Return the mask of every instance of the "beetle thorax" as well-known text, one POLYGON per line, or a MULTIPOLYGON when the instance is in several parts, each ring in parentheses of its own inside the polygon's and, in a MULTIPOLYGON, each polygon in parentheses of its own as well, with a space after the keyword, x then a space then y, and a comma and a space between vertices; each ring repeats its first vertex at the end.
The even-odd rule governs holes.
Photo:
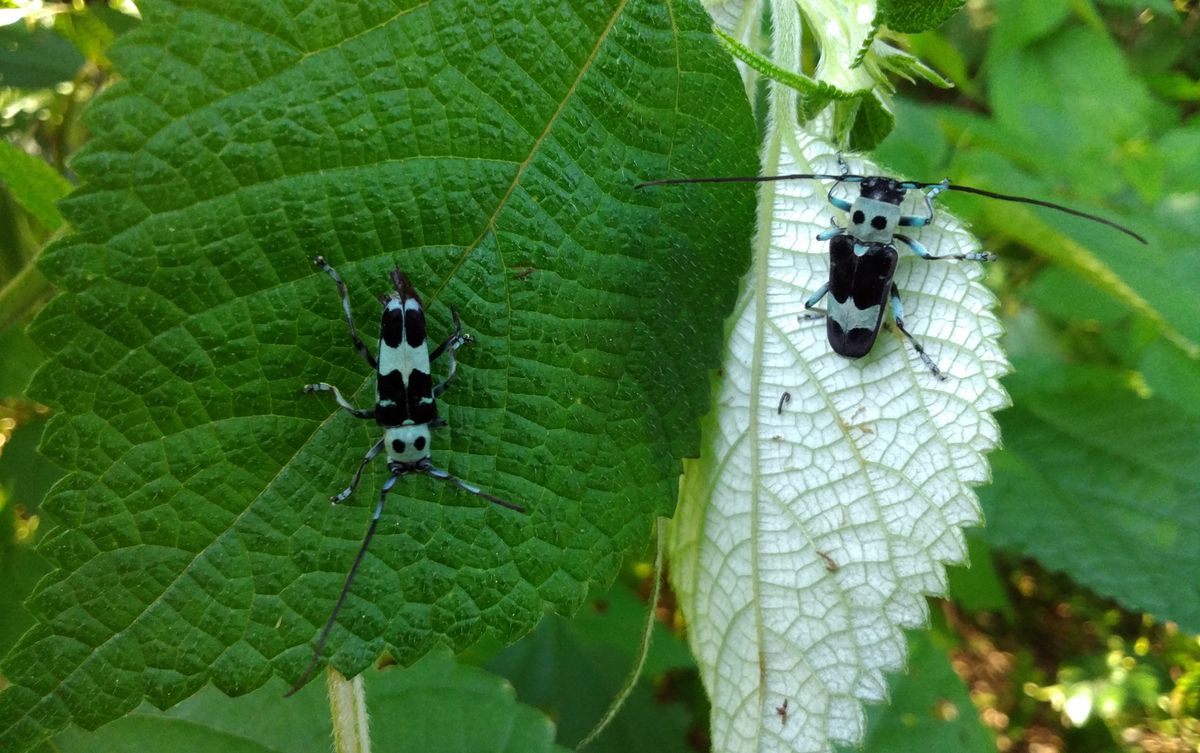
POLYGON ((385 447, 389 464, 398 463, 410 465, 429 459, 431 436, 429 424, 408 424, 385 429, 385 447))
POLYGON ((860 196, 854 200, 849 213, 849 233, 857 240, 881 243, 890 243, 897 228, 901 214, 899 205, 876 199, 860 196))

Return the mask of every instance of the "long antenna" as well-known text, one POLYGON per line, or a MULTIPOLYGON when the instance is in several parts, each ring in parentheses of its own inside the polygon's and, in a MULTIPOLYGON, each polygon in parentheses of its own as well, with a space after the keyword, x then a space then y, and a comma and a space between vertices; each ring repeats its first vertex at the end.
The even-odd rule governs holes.
POLYGON ((767 182, 804 179, 829 179, 839 181, 849 179, 853 182, 860 182, 866 176, 850 175, 816 174, 789 174, 774 176, 747 176, 662 179, 648 181, 637 184, 634 189, 662 185, 673 185, 695 183, 736 183, 767 182))
POLYGON ((387 496, 400 476, 390 475, 382 487, 379 500, 374 510, 370 524, 353 563, 344 581, 342 589, 334 606, 318 637, 312 656, 302 675, 292 686, 284 697, 290 697, 304 686, 317 668, 324 648, 338 616, 350 592, 351 586, 373 538, 381 517, 387 496))
MULTIPOLYGON (((374 510, 370 524, 353 563, 344 581, 342 589, 331 612, 318 637, 311 659, 301 676, 283 697, 290 697, 304 686, 318 667, 321 655, 339 614, 350 592, 352 584, 369 546, 374 536, 382 514, 387 496, 400 476, 391 474, 381 489, 379 500, 374 510)), ((477 487, 433 466, 425 465, 415 470, 438 480, 446 481, 467 492, 509 509, 524 513, 526 508, 490 494, 477 487)))
MULTIPOLYGON (((1125 226, 1100 216, 1079 210, 1060 204, 1034 198, 1003 194, 958 184, 938 182, 898 181, 905 188, 922 188, 934 186, 944 186, 948 189, 1005 201, 1030 204, 1048 208, 1105 225, 1129 236, 1147 246, 1149 242, 1141 235, 1125 226)), ((860 183, 869 176, 850 174, 843 175, 823 174, 788 174, 775 176, 745 176, 663 179, 648 181, 637 184, 634 189, 663 185, 674 185, 696 183, 750 183, 808 179, 822 180, 827 179, 842 182, 860 183)))
MULTIPOLYGON (((947 189, 979 195, 989 198, 1018 203, 1025 203, 1053 209, 1105 225, 1121 232, 1137 240, 1143 244, 1148 245, 1147 240, 1141 235, 1125 226, 1097 215, 1068 207, 1060 204, 1034 198, 1003 194, 959 184, 949 184, 947 189)), ((936 183, 924 182, 920 183, 905 183, 918 188, 940 185, 936 183)))

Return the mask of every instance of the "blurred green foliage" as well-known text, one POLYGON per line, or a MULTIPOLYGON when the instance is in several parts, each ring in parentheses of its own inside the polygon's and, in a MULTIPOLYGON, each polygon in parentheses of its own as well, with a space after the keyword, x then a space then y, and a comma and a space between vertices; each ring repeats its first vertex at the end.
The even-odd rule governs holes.
MULTIPOLYGON (((879 147, 878 158, 904 176, 928 180, 947 176, 969 185, 1059 201, 1124 222, 1151 239, 1146 248, 1096 226, 1052 213, 961 196, 943 197, 1002 259, 991 270, 1017 371, 1008 383, 1015 407, 1000 416, 1007 448, 994 457, 995 484, 980 491, 990 525, 971 535, 972 569, 951 572, 951 600, 935 603, 933 631, 912 637, 911 673, 893 678, 893 706, 871 709, 867 751, 1081 750, 1200 750, 1200 473, 1200 54, 1200 9, 1188 2, 995 0, 969 4, 938 29, 908 38, 907 46, 956 88, 902 87, 893 131, 879 147)), ((40 357, 24 335, 24 325, 51 292, 30 265, 57 228, 49 201, 73 179, 68 160, 87 138, 80 109, 113 78, 106 47, 138 19, 98 3, 46 3, 37 21, 0 27, 0 147, 39 159, 39 167, 9 158, 0 188, 0 441, 0 656, 34 620, 19 603, 48 568, 31 548, 38 530, 38 502, 60 473, 32 450, 41 433, 43 411, 20 395, 40 357), (47 167, 60 177, 19 184, 22 169, 44 174, 47 167)), ((463 657, 510 679, 520 700, 558 721, 561 742, 575 743, 599 715, 634 659, 645 593, 645 568, 632 565, 608 594, 596 595, 573 622, 551 617, 525 640, 507 648, 481 645, 463 657)), ((250 751, 292 735, 290 750, 324 749, 324 730, 304 726, 321 712, 320 692, 309 686, 293 706, 276 702, 279 688, 232 702, 209 690, 167 714, 145 709, 93 736, 73 729, 55 742, 56 749, 141 747, 166 735, 224 750, 233 738, 250 751)), ((666 595, 655 651, 629 706, 594 750, 704 750, 706 707, 666 595)), ((487 715, 518 715, 533 735, 538 720, 486 687, 487 715)), ((440 675, 478 684, 482 675, 442 666, 440 675)), ((419 685, 429 674, 419 666, 403 674, 419 685)), ((897 19, 916 5, 891 3, 897 19)), ((481 714, 478 704, 454 719, 481 714)))
POLYGON ((952 621, 938 626, 958 645, 951 651, 1001 749, 1046 745, 1046 750, 1194 750, 1200 738, 1195 699, 1200 599, 1200 349, 1200 124, 1194 85, 1200 78, 1200 14, 1194 4, 1030 2, 1006 0, 969 6, 939 30, 912 37, 912 50, 956 83, 956 90, 904 89, 897 128, 878 150, 882 161, 910 178, 937 179, 946 176, 965 184, 1059 201, 1130 225, 1151 241, 1144 247, 1103 229, 1048 212, 950 196, 945 202, 977 228, 986 248, 1002 257, 988 278, 1001 297, 1007 347, 1017 371, 1006 381, 1015 406, 999 415, 1006 448, 992 456, 994 483, 980 490, 988 524, 975 539, 971 559, 994 561, 1009 596, 1004 604, 977 604, 980 585, 952 576, 952 621))

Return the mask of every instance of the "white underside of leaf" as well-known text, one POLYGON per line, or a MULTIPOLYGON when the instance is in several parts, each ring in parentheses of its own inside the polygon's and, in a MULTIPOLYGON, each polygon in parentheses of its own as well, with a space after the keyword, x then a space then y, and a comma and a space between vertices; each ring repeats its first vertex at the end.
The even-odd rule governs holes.
MULTIPOLYGON (((714 411, 706 420, 702 457, 686 463, 671 545, 672 577, 711 703, 714 751, 829 751, 832 742, 858 743, 864 734, 862 702, 885 700, 885 672, 904 667, 905 644, 901 628, 923 626, 928 618, 924 595, 945 592, 945 562, 961 562, 966 554, 961 528, 981 522, 973 487, 990 478, 984 454, 998 444, 998 428, 990 413, 1008 404, 998 379, 1009 367, 996 341, 1000 332, 978 261, 923 261, 903 248, 896 280, 903 296, 908 327, 949 379, 939 382, 895 329, 882 331, 872 353, 856 362, 831 352, 823 321, 801 321, 805 299, 829 279, 827 244, 814 239, 837 213, 826 200, 827 183, 802 181, 762 185, 755 255, 732 320, 714 411)), ((764 148, 764 174, 837 171, 834 148, 793 128, 774 128, 764 148)), ((977 251, 978 246, 955 219, 939 211, 935 225, 910 232, 936 255, 977 251)), ((850 159, 853 173, 881 174, 879 169, 850 159)), ((919 213, 918 197, 910 196, 905 213, 919 213)))

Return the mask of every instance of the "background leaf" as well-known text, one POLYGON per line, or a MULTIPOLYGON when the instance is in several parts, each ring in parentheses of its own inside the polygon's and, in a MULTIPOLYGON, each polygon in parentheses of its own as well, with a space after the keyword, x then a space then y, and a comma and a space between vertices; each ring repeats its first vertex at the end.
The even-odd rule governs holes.
MULTIPOLYGON (((583 609, 571 623, 554 615, 542 621, 535 631, 488 662, 488 669, 508 678, 517 689, 520 701, 544 710, 557 722, 561 742, 575 747, 602 717, 635 664, 636 658, 627 639, 638 632, 646 618, 647 605, 632 597, 626 590, 618 586, 583 609)), ((605 731, 586 748, 597 753, 689 753, 687 732, 691 719, 683 705, 659 700, 648 682, 643 681, 636 687, 625 706, 605 731)), ((645 677, 658 677, 665 669, 692 666, 691 658, 681 640, 658 629, 644 673, 645 677)))
POLYGON ((446 653, 438 652, 413 667, 415 671, 380 675, 384 680, 369 692, 379 707, 388 709, 387 715, 375 715, 373 737, 402 743, 392 749, 400 753, 522 753, 526 751, 564 753, 567 749, 553 744, 554 726, 541 712, 518 703, 509 687, 496 677, 476 668, 456 666, 446 653))
POLYGON ((0 27, 0 47, 6 52, 0 59, 0 83, 7 87, 15 87, 29 89, 52 86, 57 83, 74 77, 85 59, 67 40, 40 25, 30 27, 21 22, 0 27))
POLYGON ((49 229, 57 229, 64 223, 54 203, 70 191, 71 185, 44 162, 23 152, 6 142, 0 140, 0 182, 4 183, 17 201, 49 229))
POLYGON ((1047 567, 1066 572, 1077 582, 1115 598, 1132 609, 1149 612, 1159 620, 1177 622, 1184 631, 1200 633, 1200 510, 1194 505, 1200 494, 1200 423, 1163 401, 1142 399, 1116 385, 1103 386, 1101 377, 1081 371, 1034 381, 1028 374, 1039 374, 1034 364, 1025 364, 1026 377, 1010 380, 1017 406, 1001 415, 1008 448, 994 457, 997 482, 983 493, 989 526, 989 538, 998 545, 1035 557, 1047 567))
POLYGON ((876 95, 868 93, 853 100, 849 103, 836 103, 835 107, 848 106, 854 108, 853 123, 849 134, 851 148, 857 151, 868 151, 876 147, 895 126, 895 118, 884 103, 876 95))
POLYGON ((995 740, 981 724, 976 710, 961 679, 956 675, 942 648, 932 639, 927 631, 913 631, 908 634, 908 661, 906 671, 889 677, 889 704, 869 707, 866 733, 862 749, 866 753, 951 753, 995 753, 995 740))
POLYGON ((917 33, 935 28, 959 11, 965 3, 965 0, 939 0, 933 3, 926 0, 880 0, 878 11, 882 21, 893 31, 908 33, 917 33))
MULTIPOLYGON (((566 749, 553 744, 554 726, 539 711, 517 703, 510 688, 500 679, 476 668, 456 665, 451 657, 439 651, 407 669, 367 674, 368 713, 376 750, 386 753, 563 753, 566 749)), ((323 684, 317 681, 284 703, 279 700, 287 685, 276 680, 242 699, 230 699, 209 687, 165 713, 144 705, 135 712, 90 734, 74 730, 57 735, 44 749, 71 753, 99 750, 118 753, 157 749, 184 749, 198 753, 265 753, 284 750, 294 753, 323 753, 329 750, 330 727, 323 684)))
POLYGON ((51 358, 30 393, 59 411, 47 429, 42 449, 71 471, 43 506, 56 524, 40 550, 60 569, 29 602, 40 623, 4 661, 9 687, 0 698, 0 745, 18 751, 70 721, 92 728, 147 701, 166 708, 211 682, 229 694, 249 693, 277 673, 293 679, 304 665, 361 538, 382 468, 373 470, 352 502, 334 510, 327 504, 376 435, 323 401, 298 395, 302 383, 325 380, 368 402, 373 381, 348 344, 333 287, 309 262, 319 252, 340 266, 363 330, 371 337, 388 268, 403 265, 424 296, 434 334, 448 331, 450 303, 479 341, 461 354, 457 381, 441 407, 451 426, 437 437, 435 462, 530 509, 528 517, 495 510, 420 477, 399 484, 330 646, 335 666, 353 675, 386 650, 407 665, 440 643, 462 648, 489 634, 508 640, 533 628, 545 605, 566 613, 580 605, 588 584, 610 580, 627 549, 644 541, 653 517, 672 508, 680 455, 694 451, 723 319, 743 266, 749 197, 703 191, 673 198, 633 192, 637 179, 666 174, 672 164, 705 164, 727 173, 748 171, 752 133, 741 87, 698 10, 686 3, 316 2, 292 11, 267 0, 235 4, 214 2, 147 4, 143 24, 110 50, 126 79, 97 101, 89 118, 96 137, 74 163, 85 184, 62 208, 79 233, 45 253, 41 267, 65 292, 42 311, 32 331, 51 358))

